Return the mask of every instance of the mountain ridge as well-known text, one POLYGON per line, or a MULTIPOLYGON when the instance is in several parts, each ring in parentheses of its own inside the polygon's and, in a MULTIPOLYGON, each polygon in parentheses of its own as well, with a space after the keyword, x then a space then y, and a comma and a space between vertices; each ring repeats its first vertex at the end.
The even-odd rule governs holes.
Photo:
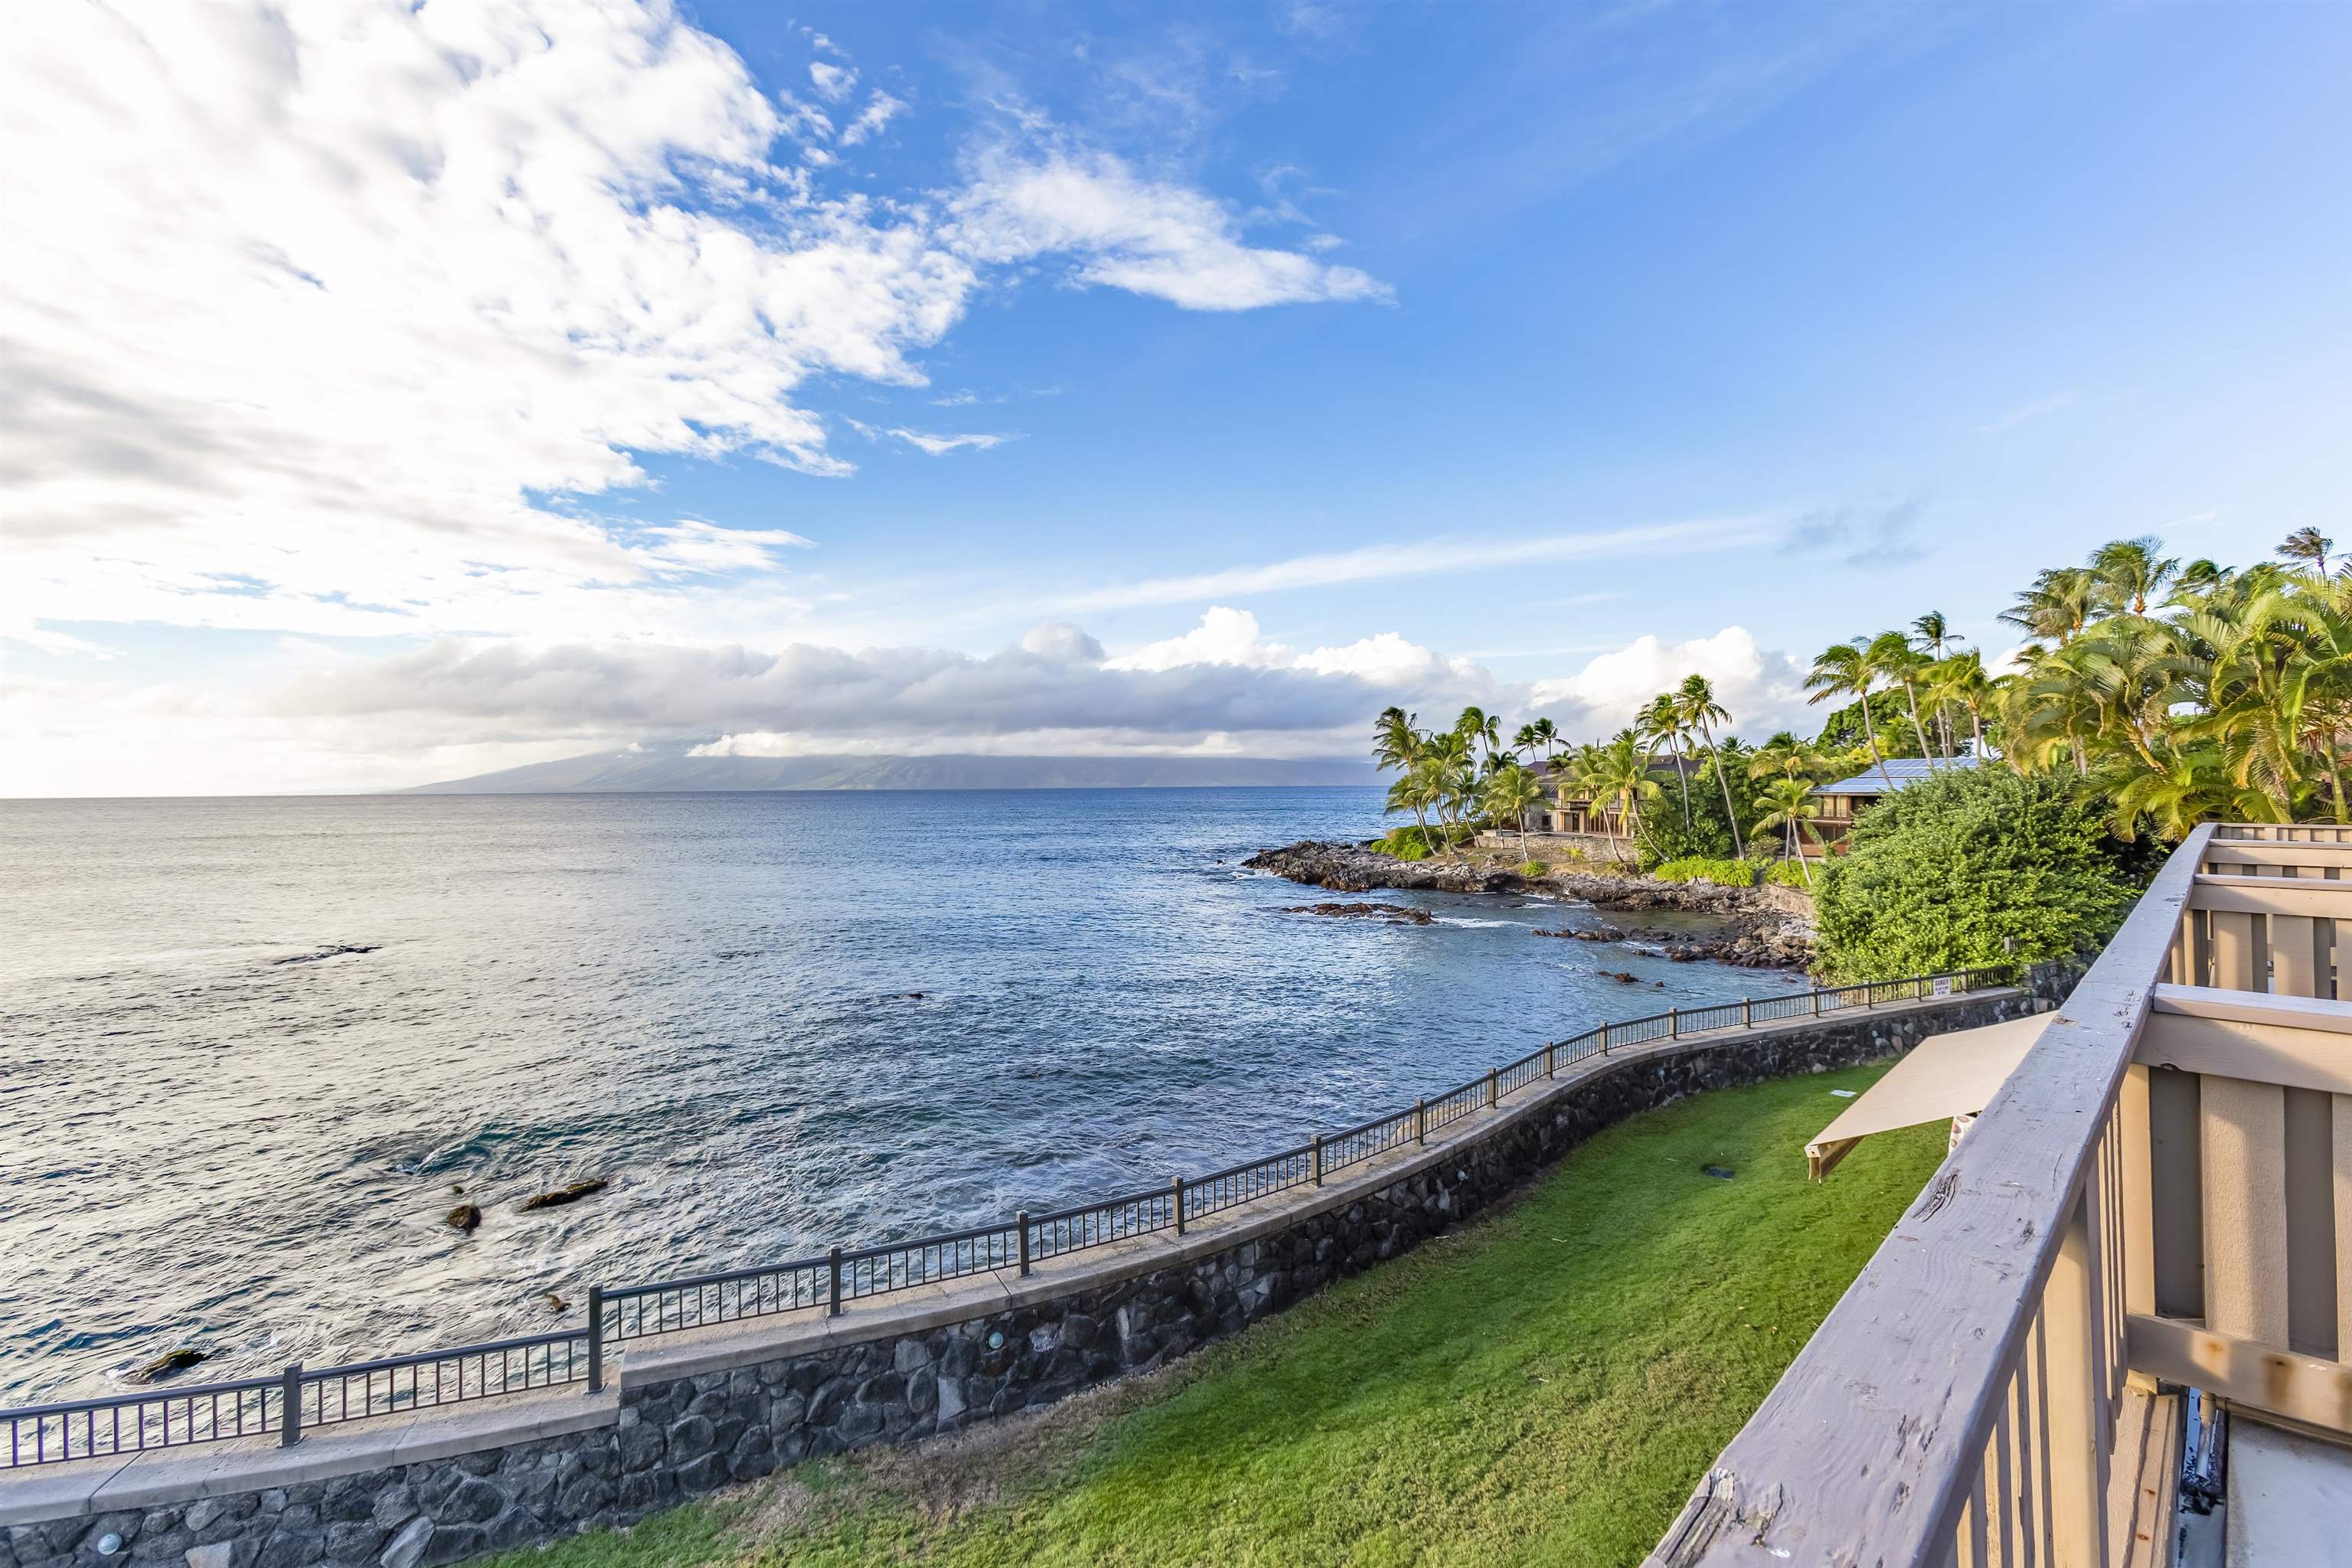
POLYGON ((396 790, 400 794, 736 793, 766 791, 950 790, 1048 788, 1273 787, 1375 784, 1378 779, 1370 764, 1349 758, 1136 757, 943 755, 820 755, 781 757, 695 757, 680 751, 645 751, 591 753, 396 790))

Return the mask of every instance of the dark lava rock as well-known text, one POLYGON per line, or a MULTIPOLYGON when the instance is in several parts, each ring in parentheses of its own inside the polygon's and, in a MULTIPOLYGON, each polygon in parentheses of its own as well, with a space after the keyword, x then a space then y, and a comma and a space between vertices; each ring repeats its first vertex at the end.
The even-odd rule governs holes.
POLYGON ((1638 977, 1630 972, 1613 971, 1598 971, 1601 977, 1612 979, 1622 984, 1639 984, 1638 977))
POLYGON ((1404 906, 1374 902, 1324 902, 1311 905, 1287 907, 1282 912, 1305 913, 1333 917, 1381 919, 1391 923, 1426 926, 1434 923, 1434 918, 1428 910, 1404 906))
POLYGON ((1271 872, 1295 881, 1342 892, 1361 893, 1379 888, 1479 893, 1517 890, 1536 885, 1512 871, 1453 860, 1402 861, 1363 845, 1309 840, 1255 855, 1242 862, 1245 868, 1271 872))
POLYGON ((542 1297, 552 1311, 559 1313, 568 1310, 570 1304, 555 1292, 551 1290, 542 1293, 542 1297))
POLYGON ((478 1227, 482 1220, 481 1211, 477 1205, 467 1203, 453 1207, 445 1216, 446 1224, 455 1228, 469 1233, 478 1227))
POLYGON ((160 1382, 212 1358, 214 1352, 184 1346, 156 1357, 143 1366, 139 1374, 141 1381, 151 1383, 160 1382))
POLYGON ((564 1205, 605 1189, 609 1184, 604 1179, 589 1179, 572 1184, 562 1188, 542 1193, 527 1199, 520 1205, 520 1213, 564 1205))

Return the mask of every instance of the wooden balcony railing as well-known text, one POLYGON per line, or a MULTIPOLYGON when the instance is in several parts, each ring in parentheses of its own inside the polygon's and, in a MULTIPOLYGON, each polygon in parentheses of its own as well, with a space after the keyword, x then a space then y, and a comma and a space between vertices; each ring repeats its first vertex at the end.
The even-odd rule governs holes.
POLYGON ((1933 1568, 2033 1563, 2087 1568, 2160 1562, 2170 1521, 2145 1516, 2141 1480, 2172 1460, 2147 1430, 2149 1394, 2162 1383, 2197 1387, 2255 1415, 2352 1436, 2352 1021, 2339 973, 2352 930, 2352 827, 2207 825, 2186 839, 2053 1022, 1697 1489, 1650 1561, 1656 1568, 1827 1563, 1933 1568))

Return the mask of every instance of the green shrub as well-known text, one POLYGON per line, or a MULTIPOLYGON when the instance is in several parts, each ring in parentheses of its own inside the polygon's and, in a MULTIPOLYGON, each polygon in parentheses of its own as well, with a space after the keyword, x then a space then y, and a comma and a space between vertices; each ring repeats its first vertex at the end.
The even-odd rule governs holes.
POLYGON ((2117 926, 2137 894, 2095 806, 2073 799, 2063 780, 2024 778, 1999 766, 1945 773, 1898 790, 1861 816, 1849 838, 1850 851, 1818 870, 1815 900, 1820 967, 1843 983, 2065 958, 2095 951, 2117 926))
POLYGON ((1450 837, 1453 844, 1459 845, 1470 842, 1475 831, 1466 826, 1451 830, 1433 826, 1425 834, 1418 825, 1393 829, 1376 842, 1375 848, 1395 858, 1411 861, 1423 860, 1441 852, 1450 837))
POLYGON ((1688 857, 1662 864, 1650 874, 1658 880, 1679 883, 1700 881, 1729 887, 1753 887, 1757 882, 1758 866, 1752 861, 1703 857, 1688 857))
POLYGON ((1772 861, 1762 872, 1762 879, 1769 883, 1811 891, 1816 881, 1809 880, 1804 868, 1795 860, 1772 861))
POLYGON ((1539 878, 1549 874, 1549 868, 1546 862, 1538 859, 1529 859, 1519 868, 1518 875, 1530 878, 1539 878))

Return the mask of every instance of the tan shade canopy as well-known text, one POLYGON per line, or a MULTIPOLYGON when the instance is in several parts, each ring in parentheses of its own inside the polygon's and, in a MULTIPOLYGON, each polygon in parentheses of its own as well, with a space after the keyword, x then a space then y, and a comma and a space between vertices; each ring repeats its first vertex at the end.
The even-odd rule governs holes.
POLYGON ((1930 1121, 1976 1114, 1990 1101, 2051 1022, 2051 1016, 2042 1015, 1931 1037, 1902 1058, 1806 1146, 1810 1176, 1822 1180, 1863 1136, 1930 1121))

